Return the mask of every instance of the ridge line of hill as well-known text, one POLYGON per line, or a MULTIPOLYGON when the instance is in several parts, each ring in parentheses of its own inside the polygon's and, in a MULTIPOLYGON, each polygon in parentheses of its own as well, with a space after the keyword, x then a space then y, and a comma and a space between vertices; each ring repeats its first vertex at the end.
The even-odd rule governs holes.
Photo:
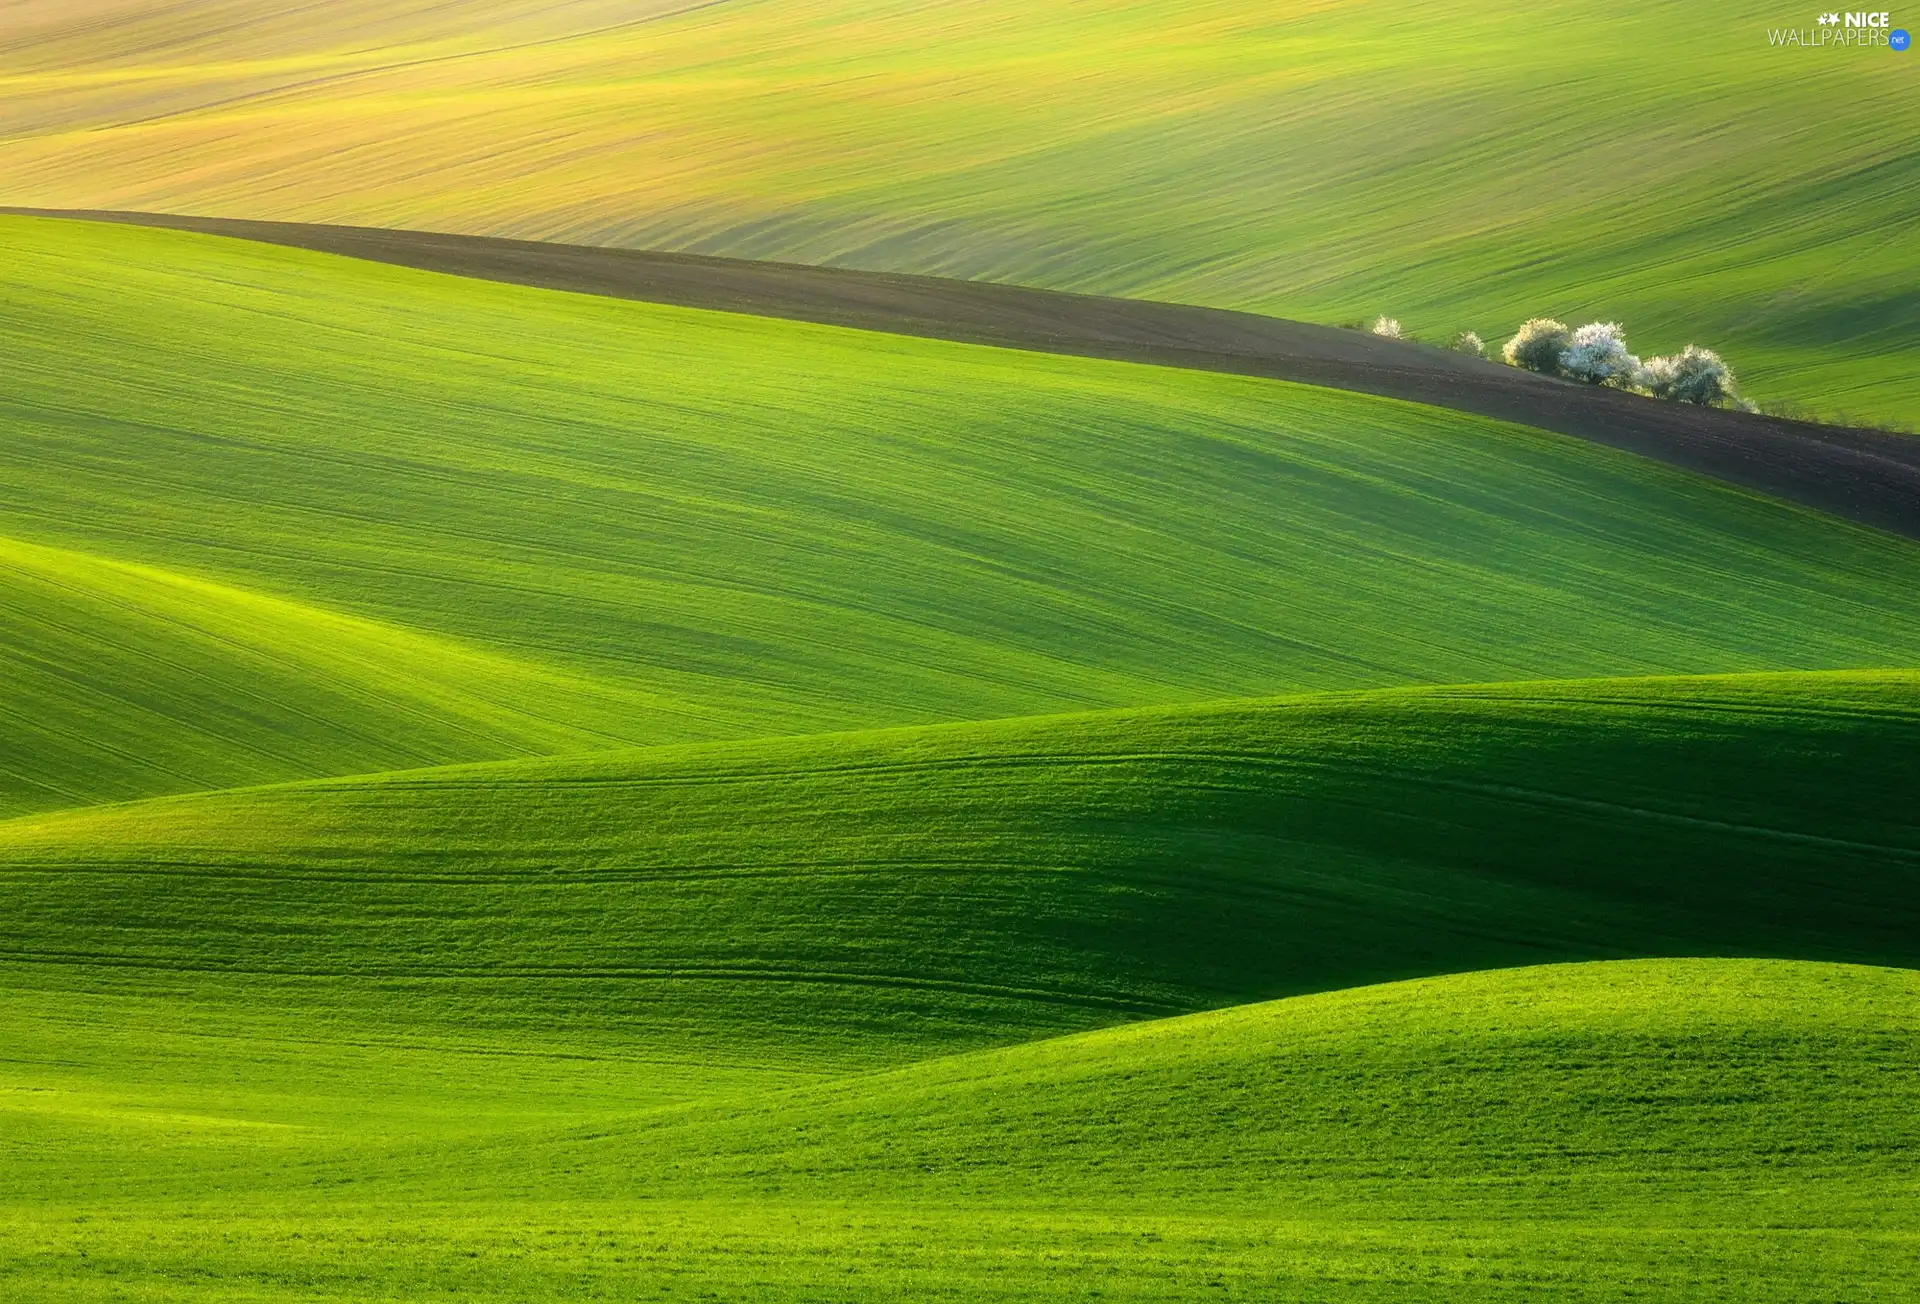
MULTIPOLYGON (((759 783, 806 776, 856 779, 933 773, 989 762, 1001 767, 1029 766, 1227 763, 1276 770, 1340 770, 1365 778, 1384 778, 1387 772, 1254 750, 1188 746, 1104 750, 1096 754, 1047 749, 1002 750, 993 743, 1034 731, 1135 722, 1150 726, 1258 711, 1407 706, 1433 702, 1465 706, 1513 700, 1589 702, 1622 709, 1666 709, 1671 703, 1656 692, 1645 698, 1606 695, 1602 689, 1762 688, 1774 682, 1804 685, 1906 681, 1920 676, 1916 669, 1778 670, 1475 681, 1200 698, 1172 702, 748 736, 637 743, 608 738, 600 746, 293 778, 148 795, 0 815, 0 831, 146 808, 161 809, 215 797, 263 796, 293 790, 340 790, 374 783, 423 794, 437 788, 461 788, 483 778, 535 771, 541 783, 570 791, 612 786, 628 790, 759 783), (693 763, 711 766, 694 776, 671 772, 609 776, 582 771, 579 766, 644 761, 662 764, 693 763), (974 735, 976 749, 922 751, 908 745, 937 743, 974 735), (855 749, 852 758, 822 766, 816 749, 832 745, 855 749), (877 754, 863 750, 875 745, 893 750, 877 754)), ((1518 784, 1454 783, 1448 787, 1481 796, 1524 798, 1875 852, 1894 851, 1879 844, 1851 843, 1597 802, 1518 784)), ((1704 699, 1688 702, 1692 712, 1824 719, 1835 725, 1904 716, 1920 727, 1920 707, 1908 712, 1887 701, 1862 710, 1794 699, 1791 706, 1704 699)), ((382 868, 386 881, 437 881, 382 868)), ((725 872, 740 873, 744 865, 724 865, 725 872)), ((528 669, 556 673, 529 662, 528 669)))
POLYGON ((33 814, 40 798, 67 799, 47 809, 69 809, 159 795, 142 788, 155 781, 188 794, 328 776, 332 761, 384 759, 392 770, 631 746, 644 742, 647 725, 680 709, 681 704, 645 688, 606 680, 451 636, 177 569, 0 535, 0 615, 9 629, 0 643, 0 662, 16 675, 14 701, 0 706, 0 730, 17 750, 0 757, 0 782, 15 786, 0 799, 0 817, 33 814), (139 745, 141 723, 168 729, 176 744, 149 751, 139 745))
POLYGON ((0 207, 0 214, 117 222, 246 239, 425 270, 542 288, 1026 350, 1266 377, 1412 401, 1524 424, 1639 454, 1881 529, 1920 539, 1920 438, 1756 415, 1691 408, 1552 379, 1428 346, 1324 326, 1225 310, 905 274, 403 230, 132 212, 0 207))
POLYGON ((836 1062, 879 1062, 941 1046, 977 1046, 1174 1008, 1197 1009, 1371 982, 1565 959, 1735 954, 1915 967, 1920 828, 1911 809, 1920 674, 1705 676, 1646 685, 1642 704, 1614 701, 1618 681, 1520 687, 1478 697, 1404 689, 1178 710, 1155 709, 471 765, 420 786, 393 772, 60 812, 0 823, 0 875, 12 907, 0 927, 0 967, 33 990, 102 990, 154 971, 218 1005, 236 975, 283 990, 284 999, 388 1021, 470 1021, 691 1045, 718 1027, 737 1045, 809 1044, 836 1062), (847 761, 946 760, 944 776, 835 769, 847 761), (824 767, 813 776, 769 769, 741 788, 740 763, 798 761, 824 767), (1778 716, 1730 717, 1714 706, 1760 700, 1798 709, 1778 716), (441 1014, 415 1005, 434 993, 455 993, 441 1014), (582 792, 565 781, 580 775, 617 780, 582 792))

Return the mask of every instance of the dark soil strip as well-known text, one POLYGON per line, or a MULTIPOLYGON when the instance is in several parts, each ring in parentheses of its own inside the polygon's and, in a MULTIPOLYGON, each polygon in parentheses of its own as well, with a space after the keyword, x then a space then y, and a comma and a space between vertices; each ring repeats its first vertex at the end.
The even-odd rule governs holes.
POLYGON ((928 277, 653 252, 405 231, 154 214, 0 209, 8 213, 115 221, 232 236, 441 272, 547 288, 958 341, 1284 379, 1431 404, 1555 431, 1657 459, 1866 524, 1920 539, 1920 438, 1682 406, 1546 378, 1428 346, 1376 338, 1365 333, 1228 311, 928 277))

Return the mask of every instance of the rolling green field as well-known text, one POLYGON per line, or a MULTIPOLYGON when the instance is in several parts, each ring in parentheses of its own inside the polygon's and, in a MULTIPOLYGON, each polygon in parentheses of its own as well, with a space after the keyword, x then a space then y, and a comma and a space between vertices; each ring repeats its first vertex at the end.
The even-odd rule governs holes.
POLYGON ((1410 690, 512 762, 147 801, 0 823, 7 1054, 0 1098, 11 1180, 0 1281, 33 1299, 237 1299, 852 1298, 1083 1298, 1089 1273, 1115 1298, 1577 1298, 1788 1299, 1871 1284, 1870 1299, 1910 1298, 1916 1261, 1914 879, 1919 875, 1920 677, 1877 673, 1410 690), (1776 955, 1501 968, 1578 957, 1776 955))
POLYGON ((13 905, 0 949, 59 984, 76 962, 89 984, 124 970, 165 973, 172 988, 215 1001, 243 979, 252 1000, 422 1025, 636 1041, 698 1059, 719 1036, 737 1054, 859 1066, 1239 1002, 1436 973, 1626 955, 1768 955, 1911 965, 1920 959, 1920 816, 1905 800, 1920 780, 1920 676, 1904 673, 1600 681, 1501 688, 1415 690, 639 751, 382 775, 66 812, 0 824, 0 872, 13 905))
POLYGON ((1920 419, 1910 381, 1920 317, 1912 60, 1887 52, 1774 49, 1768 30, 1811 27, 1813 10, 1762 0, 1678 8, 1660 0, 1617 0, 1600 14, 1499 0, 1287 0, 971 0, 749 0, 704 4, 468 0, 437 4, 15 0, 0 31, 0 202, 344 222, 690 250, 1006 280, 1342 321, 1388 313, 1434 339, 1468 328, 1493 339, 1532 315, 1625 321, 1643 353, 1673 352, 1691 340, 1723 349, 1757 395, 1909 426, 1920 419))
POLYGON ((16 1194, 0 1206, 1 1280, 15 1296, 46 1300, 833 1299, 1516 1299, 1910 1299, 1915 1291, 1914 972, 1800 961, 1623 961, 1481 973, 1244 1006, 809 1083, 784 1071, 709 1065, 707 1098, 663 1103, 659 1067, 600 1041, 592 1049, 431 1043, 213 1020, 184 1002, 67 1001, 56 1026, 12 1013, 5 1136, 16 1194))
POLYGON ((630 1300, 851 1301, 1907 1301, 1919 1298, 1920 546, 1590 444, 1431 408, 1262 380, 1003 351, 506 287, 177 232, 0 218, 0 1298, 71 1304, 630 1300))
POLYGON ((625 743, 692 741, 1406 683, 1920 665, 1920 547, 1576 441, 1416 406, 1250 379, 993 350, 526 290, 184 234, 0 218, 0 324, 9 352, 0 479, 10 700, 0 811, 625 743))

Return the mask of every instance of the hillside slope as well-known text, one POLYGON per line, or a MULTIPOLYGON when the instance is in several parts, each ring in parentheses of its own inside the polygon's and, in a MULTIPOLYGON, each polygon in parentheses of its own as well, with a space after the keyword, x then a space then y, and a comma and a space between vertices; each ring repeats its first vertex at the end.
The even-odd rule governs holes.
POLYGON ((1429 344, 1244 312, 901 273, 407 230, 144 213, 0 208, 0 215, 120 222, 228 236, 509 283, 931 338, 1280 379, 1422 403, 1574 436, 1651 458, 1866 525, 1920 538, 1920 440, 1908 434, 1670 402, 1552 377, 1429 344))
POLYGON ((181 999, 282 1009, 445 1037, 458 1031, 694 1062, 704 1055, 807 1070, 881 1063, 1158 1015, 1389 979, 1566 959, 1629 956, 1758 955, 1910 965, 1920 961, 1920 827, 1909 799, 1920 779, 1920 677, 1851 674, 1414 690, 516 762, 186 797, 0 822, 0 880, 12 905, 0 928, 0 952, 14 987, 80 994, 144 990, 158 980, 181 999))
POLYGON ((725 1198, 730 1188, 794 1200, 884 1185, 900 1203, 964 1199, 1122 1209, 1144 1199, 1163 1210, 1216 1207, 1236 1200, 1290 1202, 1311 1192, 1315 1213, 1377 1205, 1432 1214, 1600 1211, 1655 1221, 1665 1203, 1710 1172, 1715 1185, 1748 1186, 1777 1212, 1784 1204, 1768 1186, 1826 1180, 1859 1201, 1880 1181, 1904 1187, 1897 1206, 1910 1230, 1920 1210, 1911 1167, 1920 1154, 1919 1087, 1906 1060, 1920 1040, 1920 972, 1805 963, 1688 960, 1545 966, 1363 987, 936 1060, 884 1074, 793 1091, 748 1114, 730 1102, 662 1115, 637 1128, 567 1143, 594 1181, 725 1198))
POLYGON ((1015 0, 932 6, 913 0, 753 0, 615 5, 604 0, 302 5, 256 0, 184 7, 159 0, 14 0, 0 26, 0 202, 66 208, 132 208, 475 232, 936 273, 1233 307, 1330 322, 1390 313, 1430 337, 1471 328, 1491 338, 1540 313, 1626 321, 1644 351, 1671 352, 1693 339, 1725 349, 1760 395, 1910 423, 1920 418, 1909 384, 1920 325, 1909 61, 1887 52, 1773 49, 1767 33, 1813 19, 1762 0, 1681 11, 1661 0, 1616 0, 1602 20, 1510 0, 1253 4, 1246 0, 1081 0, 1038 7, 1015 0))
POLYGON ((894 1071, 617 1117, 615 1066, 377 1045, 389 1072, 344 1081, 309 1047, 223 1041, 205 1032, 168 1062, 151 1048, 85 1068, 24 1043, 0 1067, 11 1184, 0 1190, 0 1290, 32 1299, 540 1301, 587 1297, 974 1302, 1098 1298, 1415 1304, 1427 1300, 1711 1301, 1904 1300, 1919 1288, 1915 1049, 1920 982, 1912 971, 1735 959, 1597 964, 1482 973, 1305 997, 911 1065, 894 1071), (541 1094, 561 1074, 580 1092, 580 1114, 561 1123, 541 1094), (476 1110, 485 1079, 508 1097, 476 1110))
MULTIPOLYGON (((1579 442, 1434 409, 1252 379, 1021 353, 520 289, 180 233, 0 218, 0 327, 8 352, 0 499, 9 537, 365 621, 582 681, 571 705, 525 704, 548 727, 646 743, 736 737, 1418 682, 1920 664, 1920 547, 1579 442)), ((327 746, 288 763, 369 771, 394 764, 392 749, 327 746)), ((75 772, 75 760, 16 729, 7 749, 27 772, 75 772)), ((94 718, 144 691, 122 681, 72 708, 94 718)), ((19 653, 35 675, 63 654, 52 645, 19 653)), ((192 787, 211 775, 155 780, 150 793, 192 787)), ((60 799, 17 788, 10 809, 60 799)), ((118 777, 91 796, 138 796, 118 777)), ((156 734, 155 756, 188 745, 156 734)), ((58 701, 68 686, 22 689, 58 701)))
POLYGON ((36 809, 141 797, 157 791, 243 786, 367 770, 603 748, 644 739, 647 716, 672 719, 671 706, 526 661, 146 567, 0 538, 0 739, 0 818, 36 809))

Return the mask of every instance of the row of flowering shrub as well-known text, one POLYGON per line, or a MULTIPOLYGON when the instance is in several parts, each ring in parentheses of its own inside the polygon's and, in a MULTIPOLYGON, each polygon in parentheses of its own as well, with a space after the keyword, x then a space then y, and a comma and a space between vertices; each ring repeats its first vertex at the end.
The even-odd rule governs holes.
POLYGON ((1503 358, 1510 364, 1591 384, 1642 392, 1660 398, 1706 406, 1739 403, 1733 372, 1714 350, 1689 345, 1679 354, 1641 360, 1629 351, 1619 323, 1595 322, 1570 331, 1564 323, 1544 318, 1527 321, 1501 351, 1503 358))
MULTIPOLYGON (((1642 360, 1628 350, 1622 329, 1618 323, 1596 322, 1573 329, 1559 321, 1543 318, 1526 321, 1500 351, 1500 357, 1510 365, 1598 386, 1604 386, 1702 406, 1730 405, 1752 410, 1738 395, 1732 371, 1716 352, 1690 344, 1679 354, 1642 360)), ((1484 357, 1487 348, 1477 334, 1468 331, 1454 338, 1452 348, 1484 357)), ((1374 323, 1373 333, 1393 338, 1402 338, 1398 321, 1383 316, 1374 323)))

